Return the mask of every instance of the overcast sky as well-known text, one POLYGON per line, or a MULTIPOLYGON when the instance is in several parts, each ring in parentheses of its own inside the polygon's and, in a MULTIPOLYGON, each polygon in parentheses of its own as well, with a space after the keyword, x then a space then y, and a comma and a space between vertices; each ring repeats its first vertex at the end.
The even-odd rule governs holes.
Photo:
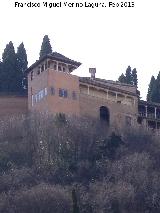
MULTIPOLYGON (((117 80, 120 74, 125 71, 129 64, 132 68, 136 68, 138 72, 139 88, 142 98, 145 99, 151 75, 157 76, 160 69, 160 0, 133 0, 135 7, 131 8, 108 8, 108 0, 101 1, 99 0, 96 1, 104 3, 107 7, 91 8, 84 7, 80 8, 72 7, 74 8, 65 7, 63 2, 78 2, 84 3, 84 0, 77 0, 61 1, 63 7, 59 8, 45 8, 43 5, 43 0, 31 1, 32 2, 40 3, 40 7, 36 8, 19 7, 15 7, 15 0, 4 0, 0 2, 0 25, 1 29, 0 34, 0 55, 2 55, 4 48, 9 41, 13 42, 16 50, 19 44, 23 41, 27 52, 29 65, 35 62, 38 58, 43 36, 47 34, 49 36, 53 50, 58 52, 74 60, 80 61, 82 63, 81 67, 76 70, 74 74, 82 76, 88 76, 88 71, 89 67, 96 67, 97 70, 96 77, 112 80, 117 80)), ((48 3, 59 2, 61 0, 47 0, 48 3)), ((95 0, 88 0, 87 3, 95 3, 95 0)), ((30 1, 22 0, 18 2, 26 3, 30 1)), ((115 2, 122 2, 120 1, 112 1, 115 2)))

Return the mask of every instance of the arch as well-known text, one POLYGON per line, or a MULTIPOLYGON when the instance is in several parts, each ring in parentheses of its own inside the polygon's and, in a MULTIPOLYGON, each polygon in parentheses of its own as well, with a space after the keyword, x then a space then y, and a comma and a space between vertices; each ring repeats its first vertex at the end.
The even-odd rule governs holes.
POLYGON ((105 106, 101 106, 100 109, 100 120, 105 122, 109 125, 110 116, 109 109, 105 106))

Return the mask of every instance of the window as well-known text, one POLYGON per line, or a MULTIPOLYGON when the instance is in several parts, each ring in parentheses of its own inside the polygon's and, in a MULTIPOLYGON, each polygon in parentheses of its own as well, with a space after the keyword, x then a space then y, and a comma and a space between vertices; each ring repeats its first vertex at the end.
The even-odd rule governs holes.
POLYGON ((36 93, 35 98, 35 103, 39 102, 38 101, 38 95, 36 93))
POLYGON ((47 96, 48 90, 47 92, 47 88, 43 88, 45 89, 39 91, 39 92, 35 94, 34 99, 35 97, 35 103, 37 103, 38 102, 46 96, 47 96))
POLYGON ((44 96, 47 96, 47 88, 45 88, 44 91, 44 96))
POLYGON ((43 98, 45 95, 45 90, 41 90, 40 92, 39 90, 39 100, 43 99, 43 98))
POLYGON ((60 87, 59 92, 59 97, 62 97, 67 98, 68 94, 68 91, 65 89, 61 89, 60 87))
POLYGON ((75 100, 77 99, 77 96, 75 91, 73 91, 72 94, 72 99, 75 100))
POLYGON ((33 70, 31 73, 31 82, 33 79, 33 70))
POLYGON ((65 72, 65 67, 63 67, 63 72, 65 72))
POLYGON ((67 90, 64 90, 64 98, 67 98, 68 94, 67 90))
POLYGON ((54 67, 54 70, 57 70, 57 65, 55 63, 53 67, 54 67))
POLYGON ((58 71, 62 71, 62 70, 61 66, 58 66, 58 71))
POLYGON ((51 89, 51 95, 55 95, 55 91, 54 87, 49 88, 51 89))
POLYGON ((125 119, 126 124, 127 126, 131 126, 132 118, 130 116, 126 116, 125 119))
POLYGON ((101 106, 100 109, 100 120, 103 122, 108 124, 109 126, 110 116, 109 109, 105 106, 101 106))
POLYGON ((48 68, 50 68, 50 61, 48 61, 48 68))
POLYGON ((38 67, 37 74, 38 75, 39 75, 41 71, 40 68, 41 67, 38 67))
POLYGON ((45 63, 45 71, 47 68, 47 60, 45 63))
POLYGON ((59 97, 63 97, 63 90, 61 89, 59 89, 59 97))
POLYGON ((42 65, 41 70, 42 73, 44 70, 44 65, 42 65))

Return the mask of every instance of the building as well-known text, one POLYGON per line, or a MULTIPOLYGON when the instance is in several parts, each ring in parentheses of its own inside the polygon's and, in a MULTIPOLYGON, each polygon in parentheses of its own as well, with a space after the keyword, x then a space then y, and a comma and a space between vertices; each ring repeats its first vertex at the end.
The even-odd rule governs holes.
POLYGON ((96 72, 96 68, 90 68, 89 71, 92 77, 79 77, 75 75, 72 75, 72 71, 79 67, 81 63, 72 60, 56 52, 45 56, 36 62, 28 68, 28 107, 29 111, 34 111, 47 112, 55 114, 59 113, 63 113, 70 117, 71 115, 92 117, 99 119, 106 123, 106 124, 116 128, 122 128, 125 126, 129 126, 136 125, 139 113, 138 112, 138 100, 139 98, 136 86, 134 86, 113 81, 100 79, 95 76, 96 72))
POLYGON ((117 129, 121 129, 134 126, 139 127, 140 126, 154 130, 160 130, 160 104, 151 102, 142 101, 139 97, 139 93, 135 86, 118 82, 96 78, 96 68, 89 68, 90 77, 79 77, 75 75, 72 75, 72 71, 78 68, 82 63, 70 59, 56 52, 51 53, 53 54, 49 54, 37 61, 27 69, 28 75, 28 96, 21 96, 17 94, 0 94, 0 117, 24 114, 31 111, 47 112, 54 114, 62 113, 68 116, 85 116, 101 120, 107 126, 117 129))

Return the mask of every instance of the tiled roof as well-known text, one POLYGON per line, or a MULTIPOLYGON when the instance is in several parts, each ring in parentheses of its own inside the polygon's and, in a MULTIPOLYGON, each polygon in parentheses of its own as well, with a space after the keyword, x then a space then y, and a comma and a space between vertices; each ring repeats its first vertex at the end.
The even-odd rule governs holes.
POLYGON ((152 102, 141 100, 139 101, 139 105, 144 105, 154 107, 160 107, 160 103, 152 102))
MULTIPOLYGON (((97 78, 94 78, 94 82, 95 81, 103 83, 107 83, 115 85, 127 86, 131 87, 135 87, 135 86, 130 84, 122 83, 118 81, 109 80, 97 78)), ((87 80, 88 79, 92 79, 89 77, 82 77, 82 78, 87 80)))
POLYGON ((78 67, 82 64, 81 63, 70 59, 63 55, 59 53, 55 52, 54 52, 50 54, 48 54, 44 56, 40 59, 38 60, 27 69, 27 72, 31 72, 29 71, 35 68, 35 67, 39 65, 42 61, 48 58, 49 59, 51 59, 66 63, 67 63, 74 66, 78 67))
POLYGON ((121 92, 129 95, 137 96, 137 93, 132 92, 124 90, 120 88, 114 87, 115 84, 120 85, 125 85, 133 87, 132 85, 125 84, 121 84, 121 83, 109 80, 101 79, 98 78, 92 79, 89 77, 79 77, 79 81, 83 83, 85 83, 96 86, 106 89, 109 89, 117 92, 121 92), (113 86, 108 85, 107 83, 113 84, 111 85, 113 86))
POLYGON ((54 53, 50 54, 51 58, 54 57, 52 58, 63 62, 65 62, 73 65, 80 66, 81 64, 81 63, 70 59, 63 55, 57 52, 52 52, 54 53))

